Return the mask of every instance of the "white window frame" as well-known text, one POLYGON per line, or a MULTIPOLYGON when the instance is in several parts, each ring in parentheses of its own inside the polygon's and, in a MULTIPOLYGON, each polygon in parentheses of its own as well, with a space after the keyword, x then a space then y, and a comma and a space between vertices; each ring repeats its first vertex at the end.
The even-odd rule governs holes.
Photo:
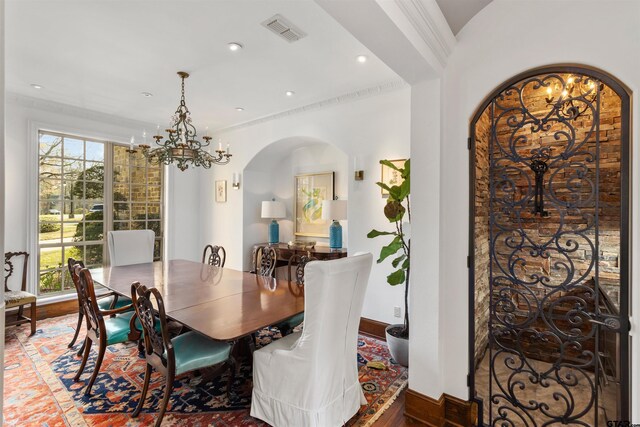
MULTIPOLYGON (((76 128, 38 121, 28 120, 27 178, 27 251, 35 256, 30 257, 30 264, 27 274, 27 291, 37 295, 39 286, 39 265, 38 261, 39 247, 39 222, 38 218, 39 186, 39 132, 48 132, 60 134, 87 140, 95 140, 119 145, 128 146, 129 142, 121 135, 112 134, 80 128, 76 128)), ((166 189, 168 187, 166 166, 163 171, 163 196, 161 202, 161 212, 163 232, 162 241, 163 252, 162 256, 165 260, 167 239, 166 218, 166 189)), ((38 305, 77 299, 75 292, 38 297, 38 305)), ((112 172, 109 168, 105 168, 105 180, 104 187, 105 191, 104 204, 112 203, 112 172)), ((105 149, 105 166, 107 163, 107 157, 111 158, 113 154, 109 145, 109 149, 105 149)), ((112 226, 112 221, 105 217, 105 226, 108 231, 112 226)), ((105 251, 103 259, 108 263, 108 251, 105 251)))

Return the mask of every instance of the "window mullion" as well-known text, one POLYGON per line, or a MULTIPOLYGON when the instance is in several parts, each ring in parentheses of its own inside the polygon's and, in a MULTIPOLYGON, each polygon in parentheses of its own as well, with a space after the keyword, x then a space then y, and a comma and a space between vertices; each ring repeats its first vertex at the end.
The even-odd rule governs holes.
POLYGON ((113 181, 114 177, 113 173, 114 165, 113 163, 114 159, 113 152, 114 148, 114 144, 110 143, 105 143, 105 175, 104 190, 103 223, 104 228, 103 239, 103 263, 110 264, 110 260, 107 243, 107 234, 109 230, 113 230, 113 181))

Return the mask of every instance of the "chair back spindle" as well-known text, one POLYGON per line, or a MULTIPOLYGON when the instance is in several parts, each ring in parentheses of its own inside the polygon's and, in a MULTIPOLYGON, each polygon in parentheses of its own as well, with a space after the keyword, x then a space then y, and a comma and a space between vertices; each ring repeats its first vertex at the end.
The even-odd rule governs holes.
POLYGON ((288 262, 288 279, 290 283, 295 282, 299 286, 304 285, 304 271, 305 267, 308 262, 318 260, 314 257, 310 256, 310 254, 304 255, 294 254, 296 255, 291 256, 288 262), (292 268, 294 269, 295 276, 292 275, 292 268))
POLYGON ((204 249, 202 260, 202 263, 208 264, 213 266, 217 266, 223 268, 226 260, 226 252, 223 246, 217 246, 207 245, 204 249))
POLYGON ((277 254, 274 248, 269 246, 259 247, 256 256, 256 265, 254 266, 255 274, 263 276, 273 276, 275 270, 277 258, 277 254))
POLYGON ((173 345, 170 338, 163 298, 158 290, 154 288, 148 288, 138 282, 134 282, 131 286, 132 299, 136 314, 142 326, 144 333, 145 357, 159 360, 164 367, 168 367, 168 363, 174 363, 175 359, 173 345), (154 307, 154 298, 157 311, 154 307), (159 321, 160 327, 156 326, 159 321))
POLYGON ((105 329, 103 316, 100 313, 96 300, 94 284, 89 270, 83 267, 82 263, 69 258, 68 263, 74 262, 73 267, 72 279, 77 286, 76 287, 83 311, 84 311, 87 329, 94 332, 98 339, 105 329))
POLYGON ((17 257, 23 256, 22 263, 22 274, 20 280, 21 285, 19 290, 26 291, 26 285, 27 273, 28 265, 29 253, 25 252, 5 252, 4 283, 4 288, 5 292, 10 292, 11 290, 8 285, 9 285, 9 279, 13 274, 15 269, 14 265, 16 256, 17 257))

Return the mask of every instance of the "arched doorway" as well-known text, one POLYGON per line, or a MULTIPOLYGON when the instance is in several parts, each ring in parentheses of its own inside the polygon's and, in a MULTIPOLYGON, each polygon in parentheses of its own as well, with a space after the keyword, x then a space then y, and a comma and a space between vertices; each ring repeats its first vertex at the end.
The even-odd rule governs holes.
MULTIPOLYGON (((348 199, 348 155, 335 145, 314 137, 304 136, 292 136, 272 142, 255 154, 242 171, 243 180, 243 261, 245 269, 250 270, 254 245, 266 242, 268 221, 260 217, 260 205, 261 201, 275 199, 284 203, 286 207, 286 218, 279 220, 279 233, 281 242, 288 242, 292 240, 313 240, 320 246, 328 245, 329 237, 313 236, 309 237, 296 234, 295 225, 295 176, 307 174, 333 172, 334 179, 333 188, 327 189, 332 195, 341 199, 348 199)), ((343 241, 348 244, 348 223, 343 225, 343 241)), ((328 233, 329 222, 326 227, 328 233)))
POLYGON ((484 425, 537 426, 556 424, 602 426, 613 420, 629 420, 629 188, 630 92, 623 84, 604 72, 580 66, 550 66, 525 72, 504 83, 486 99, 472 119, 470 130, 471 153, 470 176, 470 397, 479 403, 480 419, 484 425))

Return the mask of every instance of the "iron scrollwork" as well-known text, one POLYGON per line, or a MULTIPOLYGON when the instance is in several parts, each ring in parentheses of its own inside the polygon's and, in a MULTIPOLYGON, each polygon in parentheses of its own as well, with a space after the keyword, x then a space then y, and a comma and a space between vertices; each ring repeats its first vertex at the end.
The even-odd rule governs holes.
POLYGON ((492 389, 490 397, 490 424, 498 426, 545 426, 555 424, 591 426, 596 413, 597 380, 594 375, 597 370, 596 350, 593 344, 599 325, 618 330, 613 318, 601 319, 596 316, 598 263, 598 184, 600 94, 603 85, 587 76, 548 74, 526 79, 506 88, 490 103, 491 123, 489 153, 490 183, 490 349, 490 370, 492 389), (542 364, 530 356, 538 348, 550 349, 549 362, 542 364), (587 397, 577 398, 577 389, 588 390, 587 397))

